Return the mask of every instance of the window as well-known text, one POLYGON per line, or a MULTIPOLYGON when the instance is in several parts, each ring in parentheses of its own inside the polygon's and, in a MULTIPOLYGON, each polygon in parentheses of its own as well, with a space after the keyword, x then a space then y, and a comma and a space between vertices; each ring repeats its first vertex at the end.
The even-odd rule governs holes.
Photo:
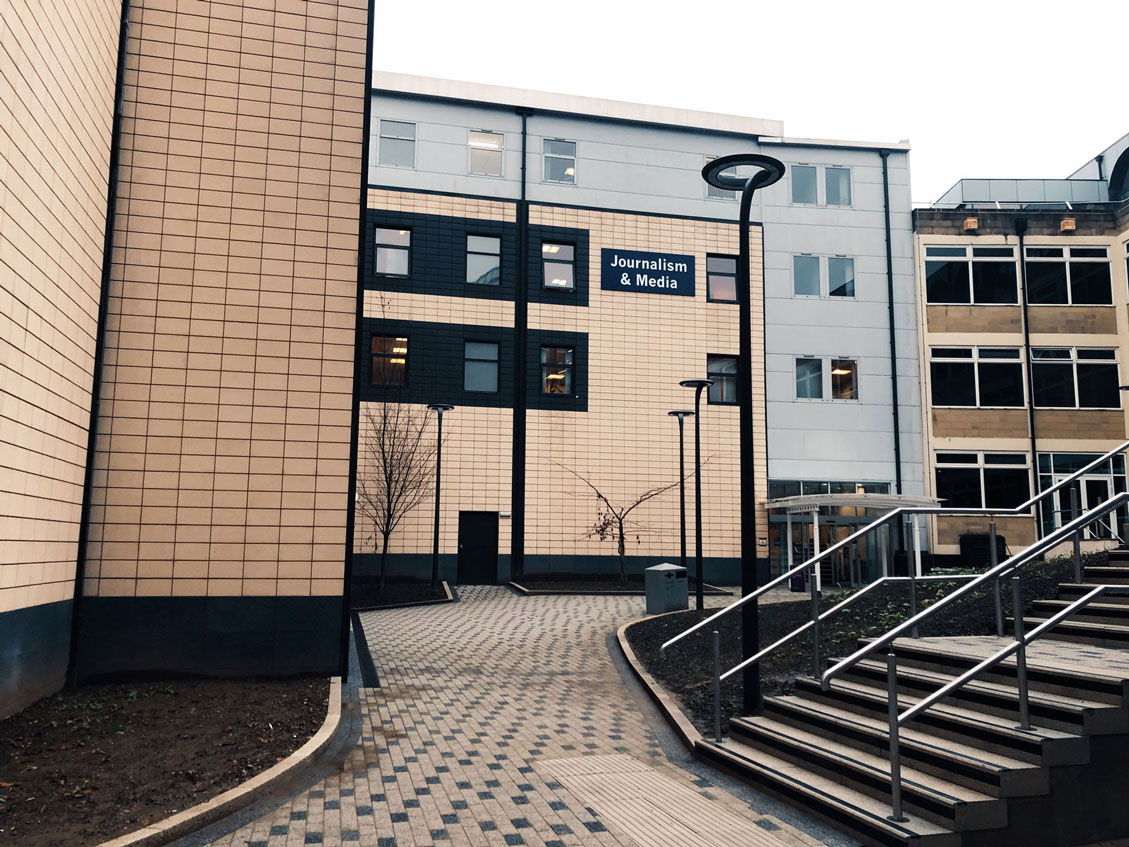
POLYGON ((542 393, 550 395, 571 395, 573 391, 572 375, 574 360, 574 351, 573 347, 551 346, 541 346, 541 377, 542 393))
POLYGON ((502 176, 504 141, 503 133, 471 130, 468 135, 469 161, 469 173, 478 175, 502 176))
POLYGON ((1018 304, 1018 289, 1014 247, 927 246, 925 267, 926 279, 926 299, 928 304, 1018 304))
POLYGON ((411 168, 415 168, 415 153, 416 125, 412 123, 381 119, 379 123, 379 138, 378 161, 379 165, 411 168))
MULTIPOLYGON (((1079 506, 1085 511, 1098 505, 1112 496, 1126 491, 1126 467, 1124 455, 1118 455, 1086 472, 1080 481, 1063 487, 1058 494, 1044 499, 1039 506, 1043 534, 1047 534, 1072 518, 1070 488, 1078 492, 1079 506)), ((1038 453, 1039 490, 1044 491, 1065 477, 1073 474, 1100 457, 1099 453, 1038 453)), ((1129 510, 1123 507, 1101 520, 1108 526, 1121 526, 1129 517, 1129 510)), ((1111 537, 1099 524, 1093 524, 1084 537, 1111 537)))
POLYGON ((1076 348, 1032 348, 1032 375, 1034 403, 1037 408, 1120 408, 1119 374, 1116 349, 1076 348))
POLYGON ((817 187, 817 168, 813 166, 796 165, 791 168, 792 204, 818 204, 817 187))
POLYGON ((411 234, 410 230, 385 228, 378 227, 375 232, 375 254, 376 273, 383 276, 406 277, 410 275, 410 260, 411 234))
POLYGON ((1103 247, 1025 247, 1028 303, 1035 305, 1112 305, 1112 286, 1107 249, 1103 247))
POLYGON ((930 378, 933 407, 1021 407, 1025 406, 1021 354, 1018 348, 938 348, 931 349, 930 378))
POLYGON ((731 256, 707 255, 706 260, 707 282, 707 300, 717 302, 737 302, 737 285, 736 281, 737 259, 731 256))
POLYGON ((1030 472, 1028 455, 1023 453, 985 453, 977 452, 957 453, 936 453, 936 495, 945 507, 972 508, 1015 508, 1030 498, 1030 472))
POLYGON ((552 289, 573 290, 575 286, 575 269, 574 265, 575 249, 573 245, 560 243, 542 242, 542 251, 543 287, 552 289))
POLYGON ((709 386, 707 402, 711 404, 735 404, 739 401, 736 394, 738 366, 736 357, 716 355, 708 355, 706 379, 712 380, 714 384, 709 386))
POLYGON ((837 167, 827 167, 825 171, 826 205, 843 206, 851 206, 851 192, 850 169, 837 167))
POLYGON ((493 236, 467 235, 466 282, 472 284, 498 286, 500 281, 500 259, 501 241, 500 237, 493 236))
MULTIPOLYGON (((707 199, 735 200, 737 195, 735 191, 717 188, 706 182, 707 199)), ((736 168, 730 168, 721 172, 727 176, 736 176, 736 168)), ((706 159, 707 164, 717 158, 711 156, 706 159)))
POLYGON ((544 181, 571 184, 575 183, 576 165, 576 142, 553 139, 543 139, 544 167, 544 181))
POLYGON ((474 392, 498 392, 499 344, 495 342, 466 341, 464 352, 464 390, 474 392))
POLYGON ((373 335, 371 339, 371 384, 375 386, 404 387, 407 383, 407 363, 408 337, 373 335))
POLYGON ((796 399, 823 399, 823 364, 822 359, 814 358, 797 358, 795 362, 796 370, 796 399))
POLYGON ((824 296, 837 297, 855 297, 854 262, 853 258, 838 256, 824 258, 807 254, 793 256, 793 290, 795 296, 812 297, 824 296), (825 264, 826 272, 821 269, 825 264), (826 278, 826 284, 822 281, 826 278))
POLYGON ((844 359, 831 359, 832 399, 841 399, 854 400, 858 399, 858 386, 857 361, 844 359))

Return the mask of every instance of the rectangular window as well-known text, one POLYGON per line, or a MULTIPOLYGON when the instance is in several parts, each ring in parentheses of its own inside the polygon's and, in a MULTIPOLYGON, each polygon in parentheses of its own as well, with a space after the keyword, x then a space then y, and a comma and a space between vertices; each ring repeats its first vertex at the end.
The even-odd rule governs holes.
POLYGON ((827 167, 825 171, 826 205, 843 206, 851 206, 851 192, 850 169, 837 167, 827 167))
POLYGON ((468 235, 466 247, 466 282, 472 284, 497 286, 500 282, 500 260, 501 240, 498 236, 468 235))
POLYGON ((543 287, 552 289, 573 290, 575 286, 575 249, 573 245, 560 243, 542 242, 542 251, 543 287))
POLYGON ((469 162, 469 173, 478 175, 502 176, 504 141, 504 134, 496 132, 471 130, 468 134, 469 162))
POLYGON ((416 127, 415 123, 381 119, 379 125, 378 164, 385 166, 415 168, 415 151, 416 127))
POLYGON ((792 204, 818 204, 817 187, 817 168, 813 166, 796 165, 791 168, 792 204))
POLYGON ((408 337, 373 335, 371 339, 371 384, 375 386, 404 387, 407 383, 407 363, 408 337))
MULTIPOLYGON (((736 192, 731 190, 720 189, 706 182, 707 198, 711 199, 732 200, 736 200, 736 192)), ((736 175, 736 168, 730 168, 721 172, 727 176, 736 175)), ((706 163, 712 162, 716 157, 706 157, 706 163)))
POLYGON ((801 399, 823 399, 823 364, 822 359, 814 358, 797 358, 795 362, 796 372, 796 398, 801 399))
POLYGON ((737 302, 737 286, 736 281, 737 259, 731 256, 707 255, 706 260, 707 280, 707 300, 717 302, 737 302))
POLYGON ((495 342, 466 341, 464 349, 464 387, 465 391, 490 393, 498 391, 499 351, 499 344, 495 342))
POLYGON ((544 181, 549 182, 571 184, 575 183, 576 171, 576 142, 556 139, 543 139, 544 181))
POLYGON ((541 377, 542 393, 552 395, 569 395, 573 394, 572 375, 574 359, 574 351, 573 347, 549 346, 542 346, 540 351, 541 365, 541 377))
POLYGON ((1032 378, 1035 407, 1050 408, 1105 408, 1116 409, 1121 407, 1119 371, 1115 349, 1097 348, 1032 348, 1032 378))
POLYGON ((820 296, 820 260, 818 256, 804 255, 795 255, 793 259, 794 291, 795 296, 820 296))
POLYGON ((828 257, 829 295, 833 297, 855 297, 855 287, 854 262, 852 258, 838 257, 828 257))
POLYGON ((1112 305, 1112 288, 1110 268, 1107 250, 1103 247, 1033 247, 1025 247, 1028 301, 1031 305, 1112 305))
POLYGON ((375 231, 375 259, 376 273, 381 276, 408 277, 410 273, 411 230, 384 228, 379 227, 375 231))
POLYGON ((844 359, 831 359, 832 399, 841 399, 854 400, 858 399, 858 384, 857 361, 844 359))
POLYGON ((738 400, 736 393, 737 371, 737 358, 731 356, 709 355, 707 359, 707 378, 715 383, 708 388, 708 404, 736 404, 738 400))
POLYGON ((931 349, 930 380, 933 407, 1024 407, 1023 375, 1020 350, 1016 348, 937 348, 931 349))
POLYGON ((1018 280, 1014 247, 1001 247, 927 246, 925 268, 927 302, 931 304, 1018 304, 1018 280))
POLYGON ((944 507, 969 508, 1015 508, 1030 498, 1030 472, 1028 455, 1021 453, 936 453, 936 495, 944 507))

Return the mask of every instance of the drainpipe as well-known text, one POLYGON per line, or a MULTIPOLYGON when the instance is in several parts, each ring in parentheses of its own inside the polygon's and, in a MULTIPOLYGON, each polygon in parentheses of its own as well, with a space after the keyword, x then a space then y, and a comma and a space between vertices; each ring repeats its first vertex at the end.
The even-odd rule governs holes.
POLYGON ((524 573, 524 547, 526 475, 527 347, 528 272, 529 255, 528 234, 527 167, 527 122, 530 111, 522 109, 517 111, 521 118, 521 173, 520 198, 517 211, 517 254, 518 270, 515 297, 514 330, 514 361, 515 369, 512 447, 510 579, 516 579, 524 573))
MULTIPOLYGON (((1018 240, 1020 279, 1020 300, 1024 341, 1027 393, 1027 401, 1033 483, 1037 491, 1039 478, 1035 414, 1033 390, 1032 360, 1029 323, 1028 300, 1026 292, 1026 267, 1024 251, 1024 236, 1029 225, 1026 218, 1017 218, 1015 222, 1015 230, 1018 240)), ((1036 538, 1041 537, 1038 507, 1034 514, 1036 538)))
POLYGON ((1098 180, 1105 180, 1103 169, 1104 159, 1104 154, 1098 154, 1095 159, 1097 165, 1098 173, 1098 180))
POLYGON ((898 384, 895 314, 895 295, 892 256, 892 233, 889 190, 888 150, 879 150, 882 163, 886 262, 891 379, 895 481, 896 494, 901 494, 903 489, 900 435, 900 410, 898 384))

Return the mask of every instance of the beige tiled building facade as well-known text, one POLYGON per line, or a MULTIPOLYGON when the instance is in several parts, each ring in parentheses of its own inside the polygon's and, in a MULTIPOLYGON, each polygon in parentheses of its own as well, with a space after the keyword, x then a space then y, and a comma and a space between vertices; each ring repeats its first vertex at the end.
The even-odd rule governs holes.
POLYGON ((369 6, 367 0, 132 0, 75 4, 14 2, 0 6, 6 37, 0 77, 3 179, 0 225, 3 367, 0 449, 3 456, 0 574, 0 715, 60 686, 68 665, 78 680, 138 670, 220 673, 333 671, 338 666, 349 516, 351 418, 369 6), (120 129, 113 131, 115 96, 120 98, 120 129))

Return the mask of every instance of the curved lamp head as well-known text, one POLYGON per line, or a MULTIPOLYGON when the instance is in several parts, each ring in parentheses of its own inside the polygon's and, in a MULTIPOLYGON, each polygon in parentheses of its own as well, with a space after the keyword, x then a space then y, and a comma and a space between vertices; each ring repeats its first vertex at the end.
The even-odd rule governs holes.
POLYGON ((445 411, 450 410, 454 408, 454 406, 449 404, 435 403, 428 405, 428 409, 435 411, 441 414, 445 411))
POLYGON ((679 381, 679 385, 683 387, 699 389, 706 388, 714 384, 713 380, 707 379, 687 379, 679 381))
POLYGON ((732 191, 742 191, 750 178, 724 174, 723 171, 740 166, 749 166, 759 168, 758 172, 752 176, 754 190, 774 184, 782 178, 785 172, 785 165, 780 161, 772 157, 758 154, 734 154, 714 159, 706 164, 702 171, 703 179, 715 188, 732 191))
POLYGON ((670 416, 680 417, 679 418, 692 416, 696 413, 691 410, 673 410, 666 413, 670 416))

